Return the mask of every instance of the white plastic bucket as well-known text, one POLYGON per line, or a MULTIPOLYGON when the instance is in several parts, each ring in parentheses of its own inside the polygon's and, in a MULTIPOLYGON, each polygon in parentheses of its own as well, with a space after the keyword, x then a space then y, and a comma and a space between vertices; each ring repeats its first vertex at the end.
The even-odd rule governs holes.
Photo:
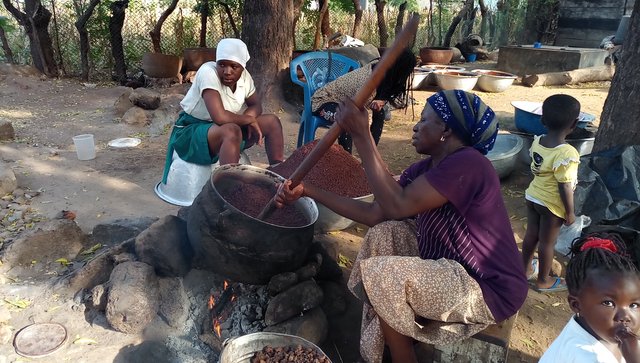
POLYGON ((76 149, 77 157, 80 160, 90 160, 95 158, 95 153, 94 134, 84 134, 78 135, 73 137, 73 141, 76 149))

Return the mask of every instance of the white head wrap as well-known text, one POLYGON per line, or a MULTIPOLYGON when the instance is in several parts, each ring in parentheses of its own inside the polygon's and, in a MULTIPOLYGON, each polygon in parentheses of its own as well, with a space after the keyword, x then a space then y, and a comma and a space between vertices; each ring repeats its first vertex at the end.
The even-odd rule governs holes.
POLYGON ((234 38, 226 38, 219 41, 216 51, 216 60, 228 60, 233 61, 239 64, 244 68, 246 68, 246 64, 250 58, 248 50, 246 44, 242 40, 234 38))

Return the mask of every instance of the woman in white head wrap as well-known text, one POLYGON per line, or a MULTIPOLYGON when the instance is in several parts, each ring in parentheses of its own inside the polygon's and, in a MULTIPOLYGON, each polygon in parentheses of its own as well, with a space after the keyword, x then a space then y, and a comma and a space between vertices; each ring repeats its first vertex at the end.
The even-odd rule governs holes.
POLYGON ((163 179, 165 184, 174 151, 185 161, 203 165, 212 164, 218 161, 222 164, 238 163, 240 151, 256 144, 262 145, 263 138, 269 163, 276 164, 284 160, 284 146, 282 128, 279 118, 272 114, 262 114, 261 100, 255 87, 252 77, 246 69, 246 65, 250 58, 246 44, 239 39, 227 38, 220 41, 217 46, 216 61, 204 63, 197 71, 191 87, 180 104, 183 109, 173 129, 168 148, 163 179))

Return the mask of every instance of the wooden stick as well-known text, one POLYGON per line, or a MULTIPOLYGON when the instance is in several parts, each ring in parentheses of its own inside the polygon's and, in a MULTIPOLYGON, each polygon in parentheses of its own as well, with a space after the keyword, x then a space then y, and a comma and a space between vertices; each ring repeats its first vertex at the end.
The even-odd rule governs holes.
MULTIPOLYGON (((381 59, 374 68, 372 73, 365 83, 352 100, 357 107, 363 109, 367 100, 380 84, 386 73, 391 67, 401 53, 407 46, 413 38, 416 33, 419 22, 419 15, 414 14, 405 27, 395 40, 392 46, 385 51, 381 59)), ((297 168, 290 176, 291 184, 291 189, 299 185, 306 175, 334 143, 337 139, 342 131, 336 121, 320 140, 297 168)), ((262 221, 272 212, 275 205, 275 195, 260 213, 257 218, 262 221)))

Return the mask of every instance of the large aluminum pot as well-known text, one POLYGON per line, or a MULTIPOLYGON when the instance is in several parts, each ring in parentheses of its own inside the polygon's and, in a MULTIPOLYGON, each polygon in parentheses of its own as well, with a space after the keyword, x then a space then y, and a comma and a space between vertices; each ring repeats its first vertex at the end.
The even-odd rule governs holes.
POLYGON ((243 183, 260 183, 271 186, 284 179, 273 172, 253 166, 235 164, 220 166, 213 171, 210 182, 205 185, 190 207, 187 220, 188 237, 194 250, 194 266, 215 272, 234 281, 255 284, 266 284, 273 275, 296 270, 306 261, 308 250, 313 240, 314 226, 318 216, 318 208, 311 198, 299 198, 294 207, 307 218, 308 223, 300 227, 289 227, 270 224, 252 217, 244 213, 225 201, 221 195, 225 192, 237 188, 243 183))
POLYGON ((300 337, 291 335, 275 333, 260 332, 250 334, 235 338, 229 339, 224 342, 224 346, 220 356, 219 363, 248 363, 255 353, 262 350, 265 346, 278 347, 294 346, 295 347, 299 345, 305 348, 312 348, 327 356, 322 350, 314 344, 300 337))

